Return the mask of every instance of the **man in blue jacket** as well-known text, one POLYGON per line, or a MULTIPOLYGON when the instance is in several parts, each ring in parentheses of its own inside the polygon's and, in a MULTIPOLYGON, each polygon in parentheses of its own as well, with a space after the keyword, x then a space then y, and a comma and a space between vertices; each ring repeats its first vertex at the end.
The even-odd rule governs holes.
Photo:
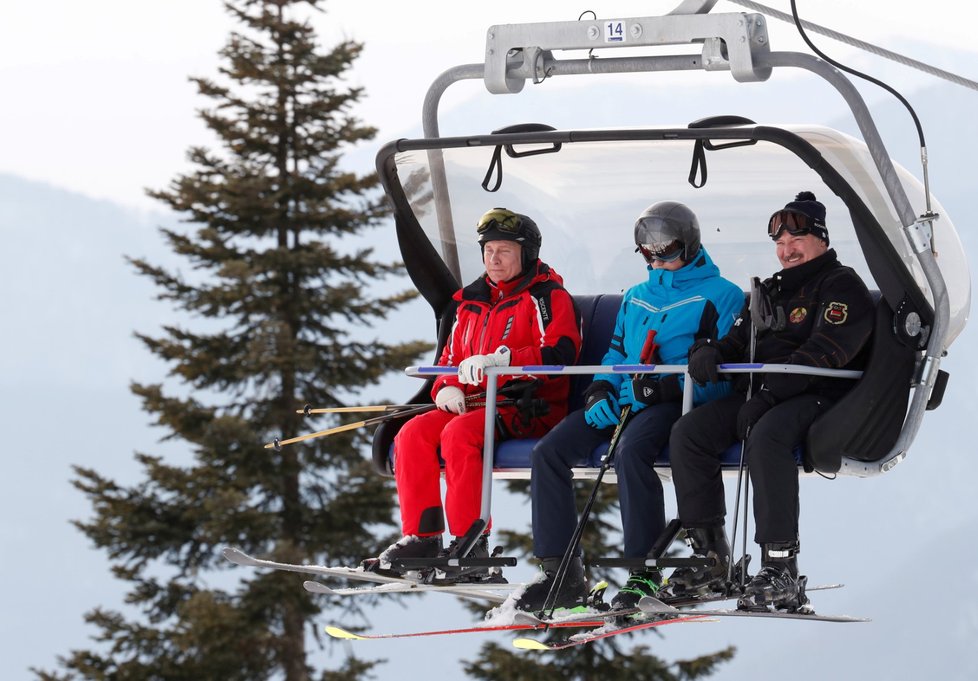
MULTIPOLYGON (((624 558, 646 557, 665 526, 663 488, 652 464, 666 445, 672 425, 680 416, 684 381, 681 375, 652 374, 642 377, 611 373, 598 375, 586 391, 586 408, 571 413, 537 443, 533 451, 531 484, 534 554, 540 559, 545 578, 526 587, 516 606, 527 611, 541 610, 554 582, 559 564, 571 540, 577 521, 571 470, 600 445, 609 441, 625 405, 630 405, 632 418, 621 434, 614 454, 624 535, 624 558)), ((697 216, 682 203, 663 201, 650 206, 640 215, 634 226, 635 244, 647 263, 648 279, 625 292, 610 344, 601 364, 637 364, 649 331, 654 329, 657 351, 652 361, 657 364, 686 364, 689 347, 698 339, 725 335, 744 303, 742 289, 723 278, 701 243, 697 216)), ((633 607, 642 596, 657 593, 663 580, 658 570, 634 570, 611 604, 617 608, 633 607)), ((559 608, 572 608, 585 600, 588 592, 581 554, 572 557, 554 605, 559 608)), ((723 382, 694 387, 694 405, 727 394, 728 388, 723 382)))

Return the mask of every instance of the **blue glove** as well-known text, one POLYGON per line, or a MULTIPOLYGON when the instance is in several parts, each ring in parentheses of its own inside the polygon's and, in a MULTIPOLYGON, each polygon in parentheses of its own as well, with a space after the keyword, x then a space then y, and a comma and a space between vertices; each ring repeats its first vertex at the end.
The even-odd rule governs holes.
POLYGON ((589 390, 587 398, 584 417, 587 424, 598 429, 602 429, 617 426, 619 422, 621 409, 612 389, 607 389, 589 390))

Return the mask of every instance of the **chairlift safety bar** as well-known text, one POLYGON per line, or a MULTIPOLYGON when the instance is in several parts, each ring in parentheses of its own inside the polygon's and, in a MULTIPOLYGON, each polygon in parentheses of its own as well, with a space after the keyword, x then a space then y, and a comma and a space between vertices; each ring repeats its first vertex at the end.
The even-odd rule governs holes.
MULTIPOLYGON (((498 393, 497 376, 593 374, 597 373, 650 374, 684 374, 683 414, 691 411, 693 404, 693 382, 688 373, 687 365, 623 364, 619 365, 533 365, 486 368, 486 407, 484 436, 482 496, 479 522, 481 526, 478 532, 469 531, 469 535, 476 537, 488 526, 491 510, 491 502, 495 440, 496 402, 498 393)), ((802 374, 836 378, 859 379, 863 372, 855 370, 829 369, 786 364, 739 363, 723 363, 718 366, 718 373, 783 373, 802 374)), ((458 371, 457 367, 447 366, 412 366, 405 369, 405 374, 413 377, 428 378, 438 375, 455 375, 458 371)))

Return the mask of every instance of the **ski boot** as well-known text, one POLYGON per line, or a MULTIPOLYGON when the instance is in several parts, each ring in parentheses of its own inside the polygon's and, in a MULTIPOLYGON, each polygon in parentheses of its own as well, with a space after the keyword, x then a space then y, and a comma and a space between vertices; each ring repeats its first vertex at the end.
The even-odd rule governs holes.
POLYGON ((730 558, 730 549, 722 524, 708 527, 692 527, 686 529, 686 542, 692 550, 694 558, 714 559, 714 564, 710 566, 693 566, 676 568, 668 578, 667 585, 671 596, 693 596, 714 593, 725 593, 727 589, 727 577, 730 558))
POLYGON ((782 543, 766 543, 762 545, 762 568, 758 573, 747 585, 737 604, 739 610, 766 610, 770 607, 788 612, 811 612, 810 602, 805 593, 807 578, 798 575, 797 554, 800 550, 799 543, 795 541, 782 543))
POLYGON ((397 576, 404 576, 409 570, 393 566, 393 560, 407 558, 437 558, 442 550, 442 539, 441 534, 429 536, 406 535, 383 551, 378 557, 363 561, 364 570, 397 576))
POLYGON ((516 600, 515 607, 526 612, 540 612, 547 606, 557 609, 571 609, 586 606, 589 595, 582 558, 578 556, 571 559, 560 587, 555 594, 551 603, 546 602, 554 586, 562 558, 545 558, 541 560, 541 568, 543 572, 543 579, 528 584, 516 600))
POLYGON ((632 570, 625 584, 614 597, 611 602, 612 610, 631 610, 636 609, 641 598, 647 596, 656 597, 662 587, 663 579, 661 572, 657 569, 643 569, 632 570))
MULTIPOLYGON (((485 566, 449 566, 438 569, 438 579, 447 583, 483 583, 487 582, 500 583, 506 583, 499 569, 485 566)), ((488 534, 482 534, 464 558, 490 558, 488 534)), ((448 547, 440 552, 439 558, 452 558, 456 557, 465 537, 455 537, 450 543, 448 547)))

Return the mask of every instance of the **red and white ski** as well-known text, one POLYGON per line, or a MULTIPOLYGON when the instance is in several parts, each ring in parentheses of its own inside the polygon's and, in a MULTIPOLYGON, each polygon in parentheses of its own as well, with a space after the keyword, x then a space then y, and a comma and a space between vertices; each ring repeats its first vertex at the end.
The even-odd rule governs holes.
POLYGON ((700 621, 710 621, 709 616, 704 614, 683 614, 672 616, 657 616, 653 619, 621 625, 615 623, 607 622, 602 626, 589 631, 575 634, 564 640, 552 641, 545 641, 529 638, 518 638, 513 641, 513 645, 517 648, 527 650, 539 650, 546 651, 560 650, 587 644, 601 639, 669 624, 700 621))
POLYGON ((470 633, 488 633, 506 631, 544 630, 552 628, 587 628, 600 627, 606 624, 605 619, 575 619, 543 621, 528 614, 524 615, 520 614, 519 619, 525 620, 520 622, 501 624, 486 624, 450 629, 381 634, 359 634, 337 626, 330 625, 325 628, 327 634, 335 638, 355 640, 376 640, 450 635, 470 633))

